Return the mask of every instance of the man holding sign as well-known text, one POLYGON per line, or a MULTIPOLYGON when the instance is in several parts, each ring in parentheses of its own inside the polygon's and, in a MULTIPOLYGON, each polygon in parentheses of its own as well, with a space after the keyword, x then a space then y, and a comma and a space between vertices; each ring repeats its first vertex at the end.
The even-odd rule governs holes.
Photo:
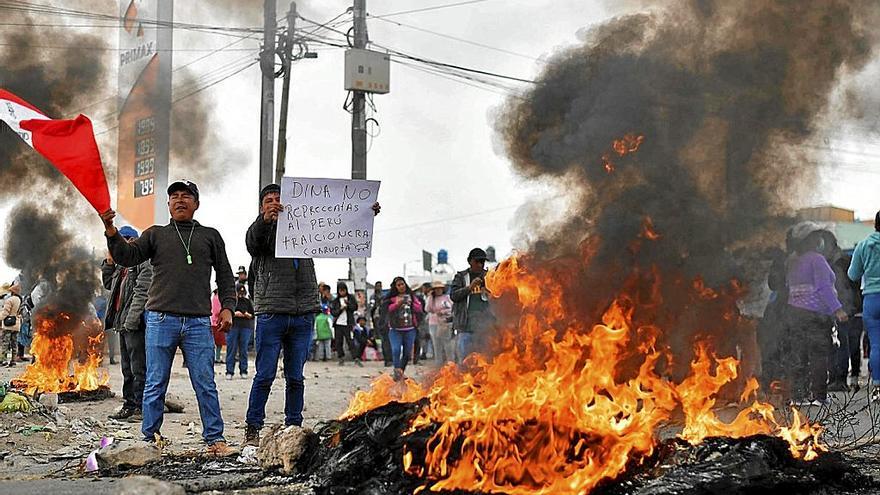
POLYGON ((250 274, 254 281, 253 301, 256 315, 256 372, 249 398, 246 420, 246 443, 256 446, 259 442, 259 432, 264 423, 266 402, 276 373, 279 356, 283 352, 285 383, 285 425, 302 425, 304 383, 303 368, 310 349, 315 315, 321 311, 313 257, 367 256, 372 244, 372 228, 351 228, 342 220, 356 210, 370 212, 370 219, 381 210, 376 198, 379 183, 373 182, 369 194, 355 189, 334 188, 335 182, 364 183, 368 181, 342 181, 311 179, 295 179, 284 177, 284 188, 276 184, 265 185, 260 194, 260 213, 246 233, 246 246, 253 259, 253 268, 250 274), (320 243, 344 240, 353 249, 356 240, 360 253, 347 252, 349 248, 340 243, 319 245, 320 243), (372 207, 362 208, 364 201, 372 201, 372 207), (336 229, 336 234, 328 234, 330 224, 336 229))

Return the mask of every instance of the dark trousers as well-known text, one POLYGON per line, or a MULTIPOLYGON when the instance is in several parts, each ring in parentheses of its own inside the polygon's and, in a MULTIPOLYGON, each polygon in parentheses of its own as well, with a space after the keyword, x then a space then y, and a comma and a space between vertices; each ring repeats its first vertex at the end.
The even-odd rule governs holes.
POLYGON ((125 331, 119 333, 120 364, 123 376, 123 389, 124 407, 138 409, 142 408, 146 372, 145 331, 125 331))
POLYGON ((831 336, 832 320, 830 316, 790 306, 786 311, 788 335, 792 351, 791 360, 791 381, 793 398, 807 398, 811 392, 814 399, 824 400, 827 396, 827 384, 830 352, 832 347, 831 336))
POLYGON ((355 334, 353 338, 354 342, 355 352, 356 352, 355 356, 360 360, 363 356, 364 351, 367 346, 368 342, 367 336, 364 334, 355 334))
POLYGON ((248 374, 248 356, 247 351, 252 330, 249 326, 233 326, 227 334, 226 375, 234 375, 236 359, 238 360, 239 370, 242 375, 248 374))
POLYGON ((847 375, 851 376, 858 377, 860 373, 861 363, 861 341, 863 329, 863 323, 861 318, 854 317, 846 322, 839 322, 837 326, 840 345, 835 354, 831 380, 844 383, 846 382, 847 375))
POLYGON ((346 325, 334 325, 335 341, 335 349, 337 353, 337 358, 341 361, 344 359, 345 355, 344 347, 346 344, 353 359, 359 359, 360 355, 356 353, 352 337, 352 326, 346 325))
POLYGON ((785 308, 788 304, 779 305, 774 302, 774 306, 768 306, 763 318, 758 322, 756 330, 757 336, 757 342, 761 357, 761 377, 760 384, 762 390, 769 391, 775 389, 775 382, 781 382, 786 374, 786 356, 790 355, 791 351, 788 346, 789 342, 786 336, 786 323, 785 308))

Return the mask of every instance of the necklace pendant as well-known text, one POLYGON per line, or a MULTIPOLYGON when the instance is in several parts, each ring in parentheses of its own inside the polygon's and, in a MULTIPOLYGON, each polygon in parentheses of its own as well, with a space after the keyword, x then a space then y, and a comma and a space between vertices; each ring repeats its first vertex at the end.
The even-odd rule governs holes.
POLYGON ((186 258, 187 260, 187 264, 190 265, 192 264, 192 259, 191 255, 188 254, 186 258))

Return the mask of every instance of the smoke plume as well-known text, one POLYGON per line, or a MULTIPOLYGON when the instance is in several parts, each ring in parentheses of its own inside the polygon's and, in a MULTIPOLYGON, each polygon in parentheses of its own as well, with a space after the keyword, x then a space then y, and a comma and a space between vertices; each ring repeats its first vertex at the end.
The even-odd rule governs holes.
POLYGON ((659 14, 621 17, 595 29, 586 45, 556 56, 526 100, 512 101, 499 126, 517 170, 526 177, 558 176, 575 178, 579 189, 587 192, 559 236, 531 238, 546 244, 571 250, 572 231, 599 237, 599 259, 605 263, 621 259, 627 243, 639 236, 647 217, 662 236, 661 249, 640 254, 661 262, 680 264, 688 274, 718 274, 711 279, 722 281, 733 275, 728 268, 719 271, 719 256, 753 237, 789 211, 789 199, 782 192, 811 184, 812 175, 795 146, 813 135, 815 118, 824 107, 841 71, 855 71, 869 60, 872 43, 868 13, 874 13, 873 2, 827 1, 805 2, 769 1, 745 4, 713 1, 683 2, 659 14), (639 151, 615 161, 613 173, 604 168, 600 157, 609 153, 612 141, 630 133, 645 135, 639 151))
POLYGON ((99 282, 94 262, 89 252, 78 245, 72 233, 64 228, 60 222, 64 216, 32 203, 21 203, 12 210, 7 221, 4 249, 6 262, 12 267, 20 270, 23 277, 23 288, 26 292, 33 284, 44 283, 43 298, 39 303, 39 307, 51 307, 54 311, 83 316, 90 314, 89 306, 97 293, 99 282))
POLYGON ((791 214, 791 200, 816 185, 809 154, 798 147, 816 133, 817 122, 842 74, 857 72, 870 61, 877 43, 878 2, 867 0, 757 1, 683 0, 663 3, 666 9, 616 18, 585 33, 585 44, 556 55, 525 99, 510 100, 497 125, 516 170, 527 179, 555 179, 565 183, 576 202, 566 221, 554 228, 537 223, 529 231, 531 262, 573 270, 570 295, 572 306, 586 309, 593 321, 616 295, 630 291, 633 277, 663 305, 656 316, 670 327, 711 330, 721 318, 720 308, 697 315, 689 293, 704 280, 707 286, 734 293, 742 289, 728 281, 744 276, 739 254, 743 249, 782 242, 782 231, 791 214), (619 153, 613 144, 617 139, 626 152, 619 153))

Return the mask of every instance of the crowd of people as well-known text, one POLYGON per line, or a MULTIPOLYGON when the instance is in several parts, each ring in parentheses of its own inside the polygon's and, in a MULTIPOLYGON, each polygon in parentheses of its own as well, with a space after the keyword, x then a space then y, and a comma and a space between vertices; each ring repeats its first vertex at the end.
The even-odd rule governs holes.
POLYGON ((868 349, 872 401, 880 401, 880 280, 880 211, 875 218, 875 231, 858 243, 851 255, 839 247, 833 233, 811 222, 803 222, 788 230, 784 249, 775 253, 768 279, 771 296, 757 329, 758 342, 761 355, 761 382, 765 390, 782 392, 795 405, 829 405, 829 392, 856 391, 860 388, 859 378, 862 364, 862 349, 868 349))
MULTIPOLYGON (((129 226, 116 228, 112 209, 101 214, 110 254, 101 266, 107 291, 104 325, 119 335, 119 352, 124 381, 124 404, 114 418, 140 422, 144 441, 160 442, 165 398, 174 356, 180 348, 197 400, 208 454, 223 456, 236 452, 226 442, 221 409, 214 378, 214 365, 225 364, 225 378, 250 377, 248 348, 253 341, 254 369, 246 416, 245 443, 257 445, 266 417, 265 407, 281 358, 283 367, 285 394, 284 425, 302 425, 304 368, 307 359, 336 360, 343 366, 348 359, 359 366, 364 359, 383 359, 397 380, 404 380, 408 363, 430 358, 440 363, 461 359, 481 344, 481 337, 493 323, 488 289, 485 284, 487 252, 476 247, 468 256, 469 268, 457 274, 450 287, 439 280, 412 290, 403 277, 396 277, 387 291, 377 282, 371 295, 364 294, 361 303, 345 282, 337 284, 335 296, 328 284, 318 284, 312 258, 275 258, 275 237, 278 215, 282 210, 279 185, 273 183, 261 189, 259 211, 243 240, 252 259, 248 270, 242 265, 234 277, 226 255, 224 240, 216 230, 193 220, 200 201, 197 184, 182 179, 168 186, 170 222, 139 233, 129 226)), ((372 208, 376 215, 381 209, 377 202, 372 208)))

